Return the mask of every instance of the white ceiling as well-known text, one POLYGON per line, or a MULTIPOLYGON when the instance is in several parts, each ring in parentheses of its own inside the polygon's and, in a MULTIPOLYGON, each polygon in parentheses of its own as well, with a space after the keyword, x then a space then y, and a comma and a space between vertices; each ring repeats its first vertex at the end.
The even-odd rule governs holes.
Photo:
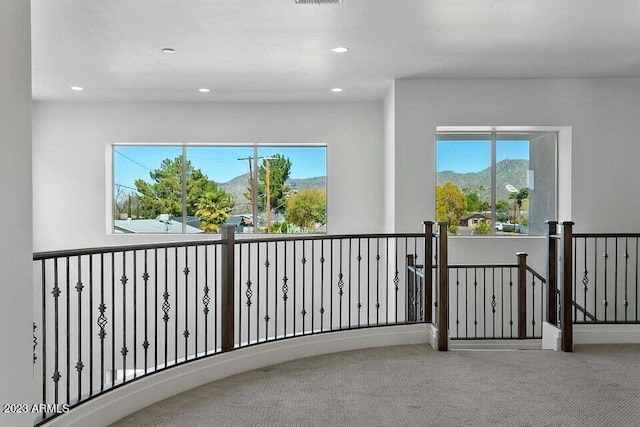
POLYGON ((340 5, 298 5, 292 0, 32 0, 33 95, 35 99, 60 100, 201 101, 318 101, 383 99, 394 78, 420 77, 435 78, 640 77, 640 0, 346 0, 340 5), (348 46, 351 50, 345 54, 331 53, 331 47, 348 46), (160 51, 167 46, 177 51, 170 56, 160 51), (85 87, 83 93, 69 90, 72 85, 85 87), (332 87, 345 88, 339 95, 329 91, 332 87), (208 94, 198 93, 200 87, 211 88, 208 94))

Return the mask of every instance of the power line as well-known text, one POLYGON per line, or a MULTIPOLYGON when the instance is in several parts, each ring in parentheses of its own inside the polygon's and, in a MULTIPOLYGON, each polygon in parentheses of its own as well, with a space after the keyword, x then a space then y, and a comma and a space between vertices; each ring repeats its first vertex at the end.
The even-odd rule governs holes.
POLYGON ((127 159, 133 163, 143 168, 149 170, 147 171, 152 171, 152 169, 144 165, 122 153, 117 150, 114 149, 114 152, 127 159))

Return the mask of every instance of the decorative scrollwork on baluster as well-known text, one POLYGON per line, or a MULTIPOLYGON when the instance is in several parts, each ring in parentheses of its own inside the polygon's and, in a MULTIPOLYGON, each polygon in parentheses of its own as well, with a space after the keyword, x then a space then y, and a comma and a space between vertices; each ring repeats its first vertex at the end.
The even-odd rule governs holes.
POLYGON ((35 364, 37 359, 36 352, 37 342, 36 331, 37 327, 35 322, 33 322, 33 363, 35 364))

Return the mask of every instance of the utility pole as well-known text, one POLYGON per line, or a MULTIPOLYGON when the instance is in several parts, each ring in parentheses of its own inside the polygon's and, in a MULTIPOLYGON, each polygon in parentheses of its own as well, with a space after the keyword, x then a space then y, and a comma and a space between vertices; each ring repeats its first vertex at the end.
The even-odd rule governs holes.
MULTIPOLYGON (((250 206, 250 210, 253 215, 254 209, 254 184, 252 167, 252 163, 253 157, 249 156, 249 157, 238 158, 237 160, 246 160, 248 161, 249 171, 249 179, 248 177, 249 185, 249 192, 250 206)), ((253 221, 255 224, 255 219, 254 217, 253 221)))
POLYGON ((270 170, 269 166, 270 162, 270 157, 269 159, 265 159, 266 169, 265 186, 266 196, 265 209, 266 207, 267 229, 267 234, 271 234, 271 217, 270 194, 270 170))
POLYGON ((270 194, 270 160, 274 159, 274 157, 265 157, 264 159, 266 167, 265 187, 266 199, 265 205, 267 222, 267 233, 270 234, 271 232, 271 217, 270 194))

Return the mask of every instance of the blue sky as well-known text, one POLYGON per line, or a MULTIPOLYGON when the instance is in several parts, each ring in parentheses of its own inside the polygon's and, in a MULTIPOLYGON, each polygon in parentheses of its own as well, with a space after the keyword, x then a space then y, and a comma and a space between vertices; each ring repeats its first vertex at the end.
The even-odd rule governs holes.
MULTIPOLYGON (((491 140, 466 140, 464 141, 438 141, 436 159, 436 167, 438 172, 449 170, 460 173, 478 172, 489 167, 491 163, 491 140)), ((529 159, 529 141, 510 141, 505 140, 496 142, 496 162, 507 159, 529 159)))
MULTIPOLYGON (((162 161, 167 158, 172 159, 181 155, 182 148, 178 146, 114 146, 114 183, 129 187, 134 187, 134 180, 141 178, 148 181, 150 171, 158 168, 162 161)), ((226 182, 238 176, 248 172, 248 161, 237 159, 253 156, 253 146, 219 147, 197 147, 193 146, 187 148, 187 157, 194 167, 198 168, 211 179, 217 182, 226 182)), ((319 147, 271 146, 269 147, 259 147, 258 155, 266 157, 276 154, 281 154, 290 159, 292 165, 290 178, 308 178, 326 175, 326 147, 319 147)))

